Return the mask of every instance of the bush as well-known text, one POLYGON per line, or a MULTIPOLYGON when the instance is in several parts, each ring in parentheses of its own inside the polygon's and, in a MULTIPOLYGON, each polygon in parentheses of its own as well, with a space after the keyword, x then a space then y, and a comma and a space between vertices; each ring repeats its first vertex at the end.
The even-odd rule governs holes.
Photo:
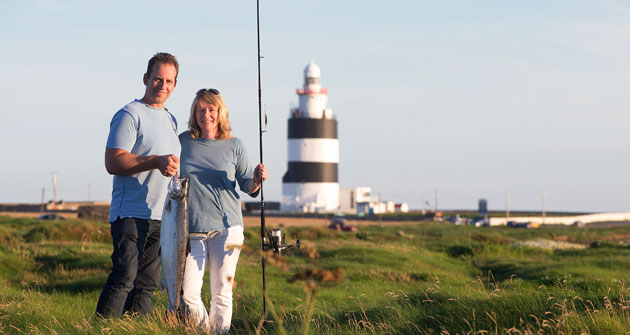
POLYGON ((589 247, 592 248, 613 248, 615 247, 612 243, 603 241, 594 241, 590 243, 589 247))
POLYGON ((467 246, 455 245, 454 246, 450 246, 447 250, 447 254, 451 257, 472 256, 470 257, 474 256, 474 254, 473 249, 467 246))
POLYGON ((11 245, 18 241, 18 239, 12 234, 4 228, 0 226, 0 245, 6 246, 10 246, 11 245))
POLYGON ((370 236, 366 233, 361 232, 356 234, 356 238, 360 240, 369 240, 370 238, 370 236))
POLYGON ((45 240, 49 239, 50 235, 49 230, 44 227, 35 227, 28 231, 23 237, 26 242, 35 243, 41 242, 45 240))

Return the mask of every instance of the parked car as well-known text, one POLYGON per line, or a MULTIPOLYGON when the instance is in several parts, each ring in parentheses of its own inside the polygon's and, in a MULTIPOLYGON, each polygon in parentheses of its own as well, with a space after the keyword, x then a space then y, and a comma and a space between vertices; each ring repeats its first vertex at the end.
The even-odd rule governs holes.
POLYGON ((345 220, 344 218, 336 217, 335 217, 331 219, 331 223, 329 224, 328 228, 338 230, 336 231, 340 231, 355 232, 359 230, 356 227, 348 225, 345 220))
POLYGON ((38 220, 64 220, 66 219, 62 216, 57 214, 51 213, 45 213, 47 214, 43 214, 37 217, 38 220))
POLYGON ((507 224, 508 227, 517 228, 537 228, 538 226, 539 225, 533 224, 531 223, 533 222, 524 222, 508 221, 507 224))
POLYGON ((572 226, 577 227, 583 227, 585 226, 584 222, 580 221, 577 221, 573 222, 572 226))
POLYGON ((470 223, 476 227, 490 227, 489 220, 483 217, 475 217, 470 223))

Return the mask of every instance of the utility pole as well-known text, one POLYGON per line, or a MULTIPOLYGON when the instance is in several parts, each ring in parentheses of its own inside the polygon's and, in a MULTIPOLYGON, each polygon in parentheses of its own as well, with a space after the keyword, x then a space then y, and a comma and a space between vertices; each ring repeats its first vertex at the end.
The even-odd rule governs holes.
POLYGON ((53 200, 55 204, 57 201, 57 188, 56 190, 57 184, 57 172, 53 172, 53 177, 52 181, 53 185, 53 200))
POLYGON ((438 192, 436 188, 434 196, 435 197, 434 204, 434 213, 437 213, 438 207, 438 192))
POLYGON ((40 213, 43 213, 44 209, 45 190, 45 187, 43 187, 42 190, 41 198, 41 202, 40 213))
POLYGON ((542 192, 542 222, 543 226, 545 224, 546 212, 546 193, 544 192, 542 192))
POLYGON ((89 182, 87 186, 88 192, 87 201, 90 202, 91 200, 91 185, 89 182))
POLYGON ((508 220, 509 221, 510 216, 509 213, 509 191, 506 191, 506 225, 508 220))

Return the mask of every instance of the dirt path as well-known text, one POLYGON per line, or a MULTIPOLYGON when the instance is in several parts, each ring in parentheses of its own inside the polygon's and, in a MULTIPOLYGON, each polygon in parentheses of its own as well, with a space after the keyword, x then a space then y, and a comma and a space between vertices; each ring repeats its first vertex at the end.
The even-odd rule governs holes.
MULTIPOLYGON (((35 218, 41 215, 43 213, 35 212, 0 212, 0 216, 19 217, 24 218, 22 217, 31 218, 35 218)), ((78 217, 76 212, 65 212, 61 213, 55 213, 67 219, 75 219, 78 217)))

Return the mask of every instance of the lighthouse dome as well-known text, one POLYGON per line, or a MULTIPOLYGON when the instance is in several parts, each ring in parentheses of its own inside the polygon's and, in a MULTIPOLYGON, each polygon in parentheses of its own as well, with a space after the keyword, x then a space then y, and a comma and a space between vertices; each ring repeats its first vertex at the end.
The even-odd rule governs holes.
POLYGON ((309 64, 305 67, 304 72, 305 78, 320 78, 320 69, 318 65, 316 64, 311 60, 309 64))

